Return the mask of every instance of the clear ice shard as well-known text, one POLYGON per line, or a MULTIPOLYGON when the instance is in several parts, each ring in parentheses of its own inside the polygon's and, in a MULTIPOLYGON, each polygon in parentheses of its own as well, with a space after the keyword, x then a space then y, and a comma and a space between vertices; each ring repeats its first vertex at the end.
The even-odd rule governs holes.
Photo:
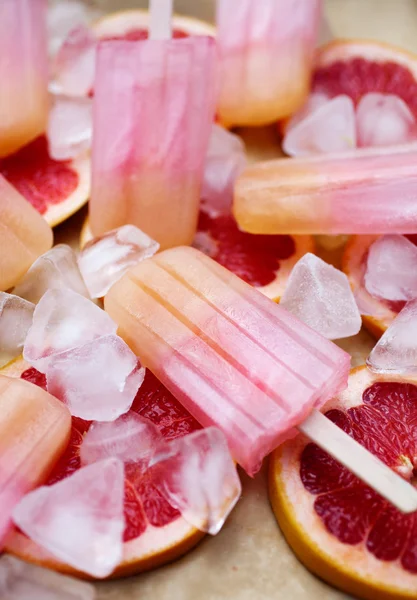
POLYGON ((31 326, 33 317, 34 304, 14 295, 4 292, 0 292, 0 368, 21 354, 28 330, 31 326))
POLYGON ((59 161, 72 159, 87 151, 91 148, 92 134, 92 100, 89 98, 74 98, 62 96, 55 96, 51 109, 49 113, 47 133, 49 153, 52 158, 59 161))

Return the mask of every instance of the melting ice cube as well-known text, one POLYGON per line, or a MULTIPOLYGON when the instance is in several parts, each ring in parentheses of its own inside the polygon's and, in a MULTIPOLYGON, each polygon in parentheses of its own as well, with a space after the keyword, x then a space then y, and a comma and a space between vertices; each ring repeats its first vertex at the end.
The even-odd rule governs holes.
POLYGON ((56 160, 65 160, 74 158, 90 149, 92 137, 92 100, 89 98, 73 98, 61 96, 56 96, 53 101, 49 114, 47 134, 50 156, 56 160))
POLYGON ((35 305, 17 296, 4 292, 0 292, 0 368, 21 354, 28 331, 32 323, 33 313, 35 305))
POLYGON ((59 50, 55 58, 53 66, 53 79, 50 89, 53 93, 69 96, 87 96, 94 86, 95 64, 95 60, 97 41, 91 30, 87 27, 81 25, 71 30, 59 50))

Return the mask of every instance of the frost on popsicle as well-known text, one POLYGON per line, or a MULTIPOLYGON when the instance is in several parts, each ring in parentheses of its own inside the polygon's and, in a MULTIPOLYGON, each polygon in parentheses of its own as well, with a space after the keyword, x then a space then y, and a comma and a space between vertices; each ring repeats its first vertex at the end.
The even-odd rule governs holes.
POLYGON ((45 569, 20 560, 13 556, 4 554, 0 560, 0 597, 5 600, 96 600, 96 593, 92 584, 59 574, 49 569, 45 569))
POLYGON ((47 367, 53 356, 63 352, 71 350, 90 342, 101 336, 116 333, 117 326, 105 312, 86 298, 68 289, 51 289, 42 297, 35 309, 32 326, 28 333, 24 347, 24 358, 39 371, 46 373, 47 367))
POLYGON ((49 151, 49 155, 54 159, 59 161, 72 159, 89 150, 91 146, 92 136, 92 100, 89 98, 71 98, 63 96, 55 96, 52 106, 49 113, 47 133, 49 151))
POLYGON ((361 317, 346 275, 311 253, 307 253, 293 268, 283 295, 280 301, 280 305, 320 334, 330 339, 337 339, 351 336, 357 334, 361 327, 361 317))
POLYGON ((191 243, 196 230, 205 157, 214 116, 216 97, 215 73, 216 57, 214 40, 201 36, 169 40, 125 41, 100 41, 97 56, 97 67, 93 111, 94 131, 92 161, 92 192, 90 204, 90 223, 93 234, 97 236, 128 223, 135 225, 158 242, 163 247, 191 243))
POLYGON ((93 423, 84 437, 80 449, 81 462, 84 466, 112 456, 119 459, 125 463, 135 463, 138 471, 145 471, 158 445, 162 442, 162 437, 156 426, 150 421, 133 412, 128 412, 112 422, 97 422, 93 423))
POLYGON ((228 126, 235 125, 259 125, 271 123, 294 113, 303 103, 308 96, 314 51, 321 13, 321 0, 263 0, 261 4, 258 0, 217 0, 217 40, 220 62, 221 90, 218 111, 221 122, 228 126))
POLYGON ((110 575, 122 558, 123 545, 124 519, 124 468, 122 462, 114 458, 110 458, 80 469, 69 477, 53 485, 41 487, 26 495, 14 510, 13 519, 23 532, 57 558, 76 569, 97 578, 102 578, 110 575))
POLYGON ((371 246, 369 250, 364 280, 366 290, 372 295, 379 298, 392 301, 407 301, 417 297, 417 247, 405 237, 400 235, 385 235, 375 241, 371 246))
POLYGON ((367 360, 368 367, 374 372, 401 375, 413 374, 417 373, 417 300, 412 300, 408 302, 385 332, 371 352, 367 360))
POLYGON ((166 444, 156 453, 151 463, 151 474, 153 482, 171 505, 178 509, 186 520, 199 529, 213 535, 219 532, 225 521, 241 495, 241 486, 239 477, 224 436, 220 430, 213 426, 187 435, 166 444))
POLYGON ((47 120, 48 106, 47 80, 48 76, 46 25, 46 0, 8 0, 0 2, 0 115, 0 157, 10 154, 34 139, 45 130, 47 120))
POLYGON ((158 251, 159 244, 133 225, 126 225, 109 232, 90 241, 82 250, 79 256, 78 263, 83 277, 92 298, 99 298, 104 296, 115 282, 131 267, 140 261, 150 257, 158 251))
POLYGON ((12 293, 36 304, 49 289, 68 289, 88 298, 88 292, 78 266, 75 252, 68 246, 63 244, 59 244, 38 258, 33 264, 25 275, 19 282, 12 293))
POLYGON ((0 292, 0 368, 21 354, 27 333, 32 323, 33 313, 35 306, 31 303, 16 296, 4 292, 0 292))

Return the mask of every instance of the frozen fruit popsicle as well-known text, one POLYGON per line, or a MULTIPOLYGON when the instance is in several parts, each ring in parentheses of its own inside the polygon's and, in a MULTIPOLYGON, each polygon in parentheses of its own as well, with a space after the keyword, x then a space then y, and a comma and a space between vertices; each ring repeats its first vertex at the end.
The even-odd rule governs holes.
POLYGON ((275 160, 261 163, 247 168, 236 183, 233 211, 239 226, 243 230, 251 233, 274 234, 354 234, 417 233, 417 145, 411 144, 393 148, 365 149, 337 155, 275 160))
POLYGON ((20 278, 24 275, 34 261, 42 254, 51 248, 53 239, 52 230, 42 217, 20 194, 5 178, 0 175, 0 290, 6 290, 15 285, 20 278))
POLYGON ((0 5, 0 105, 0 157, 12 153, 45 131, 48 111, 48 96, 47 89, 48 75, 46 21, 46 0, 1 0, 0 5))
MULTIPOLYGON (((346 386, 350 362, 348 355, 216 262, 193 248, 180 247, 166 251, 142 262, 127 273, 111 289, 105 299, 105 308, 119 327, 119 333, 152 371, 202 425, 219 427, 225 435, 234 458, 252 475, 258 470, 264 457, 286 439, 295 434, 294 428, 298 427, 357 474, 363 476, 363 466, 367 464, 366 482, 392 498, 405 482, 317 411, 326 401, 346 386)), ((408 499, 401 507, 409 510, 417 508, 417 492, 407 484, 405 494, 408 499)))
POLYGON ((25 381, 0 375, 0 548, 11 523, 11 514, 14 507, 26 493, 44 481, 68 443, 71 425, 71 415, 64 405, 41 388, 25 381))
POLYGON ((267 124, 290 115, 301 107, 308 95, 315 47, 321 13, 321 0, 217 0, 217 41, 219 52, 221 91, 218 109, 219 120, 227 126, 249 126, 267 124))
POLYGON ((93 115, 94 129, 92 160, 92 194, 90 204, 90 223, 93 234, 97 236, 126 224, 135 225, 159 243, 162 248, 191 243, 196 232, 201 187, 206 153, 214 115, 216 99, 215 68, 215 44, 213 39, 201 36, 195 36, 184 39, 153 39, 138 42, 126 41, 105 41, 100 43, 98 49, 93 115))

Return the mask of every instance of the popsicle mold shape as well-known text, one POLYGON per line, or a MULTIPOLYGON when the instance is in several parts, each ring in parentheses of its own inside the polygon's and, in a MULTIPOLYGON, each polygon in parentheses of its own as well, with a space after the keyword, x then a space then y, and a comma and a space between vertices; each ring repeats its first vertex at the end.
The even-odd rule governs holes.
POLYGON ((201 35, 184 39, 139 41, 103 41, 98 45, 95 90, 93 110, 92 192, 90 204, 90 223, 93 234, 97 236, 126 224, 135 225, 160 244, 162 248, 191 243, 196 232, 203 171, 216 102, 215 44, 213 39, 201 35))
POLYGON ((410 144, 395 148, 361 149, 351 153, 303 158, 282 159, 259 163, 246 169, 236 181, 233 211, 240 228, 250 233, 275 234, 356 234, 417 233, 417 145, 410 144))
POLYGON ((263 458, 283 441, 295 434, 294 429, 308 414, 346 386, 351 358, 331 342, 325 339, 216 262, 193 248, 181 247, 164 252, 144 261, 124 275, 111 289, 105 299, 105 309, 119 325, 119 333, 150 369, 203 426, 217 426, 225 435, 233 456, 251 476, 260 468, 263 458))
POLYGON ((66 447, 69 440, 71 421, 70 413, 64 405, 41 388, 25 381, 0 375, 0 548, 11 525, 12 510, 25 494, 44 481, 66 447))
POLYGON ((267 124, 289 116, 301 107, 308 95, 316 40, 321 16, 321 0, 217 0, 217 42, 219 54, 221 92, 217 111, 221 122, 227 126, 250 126, 267 124))
MULTIPOLYGON (((17 282, 26 272, 34 261, 42 254, 51 248, 53 239, 52 230, 43 218, 4 177, 0 174, 0 290, 4 291, 14 286, 17 282)), ((12 4, 7 1, 0 6, 12 4)))
POLYGON ((29 142, 45 131, 48 111, 48 94, 47 90, 48 74, 46 23, 46 0, 5 0, 0 3, 0 112, 1 116, 0 129, 0 157, 10 154, 29 142))

